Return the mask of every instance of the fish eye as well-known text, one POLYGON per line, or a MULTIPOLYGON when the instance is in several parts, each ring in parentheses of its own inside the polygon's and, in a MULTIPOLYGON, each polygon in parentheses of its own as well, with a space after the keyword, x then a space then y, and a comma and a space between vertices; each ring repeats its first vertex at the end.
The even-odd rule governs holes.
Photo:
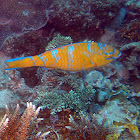
POLYGON ((113 56, 110 54, 107 56, 110 58, 113 56))

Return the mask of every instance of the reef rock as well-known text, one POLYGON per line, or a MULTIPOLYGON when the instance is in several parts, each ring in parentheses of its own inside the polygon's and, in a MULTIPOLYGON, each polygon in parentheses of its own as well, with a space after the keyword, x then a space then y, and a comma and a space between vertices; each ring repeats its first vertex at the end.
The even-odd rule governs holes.
POLYGON ((5 108, 6 104, 7 105, 11 107, 12 103, 13 105, 17 104, 17 99, 13 97, 15 96, 13 95, 11 90, 6 89, 1 91, 0 92, 0 108, 5 108))
POLYGON ((126 100, 123 102, 122 102, 117 99, 115 100, 113 100, 109 102, 109 103, 104 106, 103 110, 100 111, 98 115, 97 113, 96 116, 98 116, 98 122, 100 123, 103 118, 102 116, 104 116, 104 113, 106 115, 107 119, 109 125, 112 125, 113 123, 113 121, 126 123, 128 121, 132 123, 130 124, 136 124, 136 120, 138 116, 139 112, 138 113, 138 108, 135 106, 130 103, 132 102, 130 102, 127 100, 126 100))
POLYGON ((134 42, 127 44, 121 47, 121 49, 123 56, 124 61, 123 61, 127 67, 129 71, 130 70, 131 71, 131 75, 133 75, 137 77, 138 78, 140 78, 140 74, 139 70, 140 64, 140 42, 134 42))
POLYGON ((92 71, 88 74, 87 75, 85 79, 85 81, 88 85, 103 89, 108 88, 108 89, 112 89, 112 85, 110 80, 109 79, 104 77, 101 72, 100 72, 96 70, 92 71))

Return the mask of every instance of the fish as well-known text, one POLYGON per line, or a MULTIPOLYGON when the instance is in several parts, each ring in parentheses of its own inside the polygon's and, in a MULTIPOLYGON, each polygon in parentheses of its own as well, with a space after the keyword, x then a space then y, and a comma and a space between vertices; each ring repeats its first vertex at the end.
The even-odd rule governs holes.
POLYGON ((128 69, 123 63, 116 61, 114 61, 114 66, 116 70, 116 71, 118 74, 122 79, 126 80, 130 79, 130 74, 128 69))
POLYGON ((65 45, 54 49, 50 50, 38 55, 32 56, 23 57, 11 59, 6 61, 7 67, 5 70, 9 70, 23 68, 38 66, 39 67, 44 67, 50 69, 58 69, 72 71, 80 71, 89 69, 95 67, 100 67, 109 63, 116 59, 120 56, 121 52, 118 50, 112 47, 102 43, 98 43, 91 41, 93 42, 82 42, 65 45))
POLYGON ((0 25, 8 25, 12 20, 6 17, 2 16, 1 18, 0 16, 0 25))

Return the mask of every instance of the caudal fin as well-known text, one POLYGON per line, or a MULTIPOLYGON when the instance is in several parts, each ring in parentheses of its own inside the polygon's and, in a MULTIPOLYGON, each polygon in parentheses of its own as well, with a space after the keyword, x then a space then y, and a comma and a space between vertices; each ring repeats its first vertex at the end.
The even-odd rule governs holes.
POLYGON ((35 66, 34 65, 33 57, 31 56, 27 56, 29 57, 23 57, 11 59, 6 61, 7 66, 5 70, 10 70, 22 68, 35 66))

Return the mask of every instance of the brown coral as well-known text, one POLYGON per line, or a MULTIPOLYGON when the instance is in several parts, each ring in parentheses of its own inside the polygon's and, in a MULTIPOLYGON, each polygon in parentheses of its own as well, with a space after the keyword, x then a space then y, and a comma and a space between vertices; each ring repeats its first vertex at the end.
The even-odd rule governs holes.
POLYGON ((140 20, 135 20, 131 22, 130 23, 125 25, 121 31, 121 36, 124 38, 126 38, 132 42, 137 41, 139 41, 140 39, 140 33, 139 35, 140 29, 140 20))
POLYGON ((93 137, 96 140, 105 140, 108 135, 112 134, 117 133, 118 130, 113 128, 109 127, 108 123, 107 125, 106 114, 104 117, 101 123, 98 122, 96 117, 94 113, 91 118, 87 116, 82 115, 78 121, 75 121, 73 117, 71 115, 69 119, 70 126, 66 126, 66 127, 70 132, 71 133, 70 136, 71 138, 69 139, 84 139, 93 140, 93 137))
POLYGON ((22 116, 20 118, 19 114, 20 108, 19 110, 19 105, 17 105, 17 107, 13 115, 9 113, 9 110, 7 106, 6 109, 6 114, 2 120, 0 124, 0 139, 5 140, 14 140, 12 139, 16 140, 20 139, 21 140, 26 140, 29 136, 29 127, 31 123, 33 120, 34 119, 35 119, 38 114, 40 110, 40 108, 39 106, 36 110, 35 105, 32 105, 32 103, 27 103, 27 107, 22 116))

